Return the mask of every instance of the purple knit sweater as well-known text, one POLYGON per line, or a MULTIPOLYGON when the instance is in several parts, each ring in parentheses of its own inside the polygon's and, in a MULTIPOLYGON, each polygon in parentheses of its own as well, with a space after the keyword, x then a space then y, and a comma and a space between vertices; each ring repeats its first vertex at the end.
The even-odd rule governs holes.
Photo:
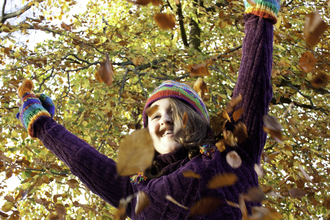
MULTIPOLYGON (((40 117, 33 125, 34 132, 44 145, 68 165, 73 174, 77 176, 92 191, 113 206, 118 207, 120 199, 142 190, 148 195, 152 204, 136 217, 134 211, 136 199, 131 202, 127 209, 127 215, 133 219, 144 219, 148 220, 157 219, 241 219, 240 209, 229 206, 225 200, 238 203, 239 193, 245 193, 250 187, 258 185, 258 177, 254 170, 254 164, 259 163, 262 150, 266 140, 266 135, 263 131, 262 116, 268 112, 268 106, 272 96, 272 88, 270 82, 272 63, 273 26, 268 20, 250 14, 244 15, 245 23, 245 38, 243 42, 243 53, 239 75, 233 97, 242 94, 243 99, 237 107, 245 109, 241 119, 247 127, 249 139, 235 149, 243 161, 241 167, 234 169, 226 163, 226 155, 229 150, 223 152, 215 151, 211 157, 200 155, 188 160, 186 151, 183 147, 168 154, 158 156, 157 160, 164 166, 163 171, 164 175, 158 178, 147 180, 139 184, 134 185, 130 183, 129 177, 119 177, 116 171, 116 165, 114 161, 106 156, 101 154, 95 149, 68 131, 49 117, 40 117), (216 196, 224 202, 212 214, 187 218, 190 212, 174 204, 166 199, 165 195, 170 195, 181 204, 190 208, 195 202, 206 196, 216 196), (236 173, 238 180, 234 185, 213 190, 206 187, 209 180, 215 175, 222 173, 236 173), (191 170, 201 175, 201 179, 185 178, 181 173, 186 170, 191 170)), ((261 204, 246 203, 250 213, 250 207, 261 204)))

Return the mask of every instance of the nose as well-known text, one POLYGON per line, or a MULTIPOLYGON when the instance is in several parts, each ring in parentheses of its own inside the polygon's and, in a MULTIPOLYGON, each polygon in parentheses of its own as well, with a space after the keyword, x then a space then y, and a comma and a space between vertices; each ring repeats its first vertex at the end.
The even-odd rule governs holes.
POLYGON ((164 124, 172 124, 173 123, 172 116, 166 113, 164 114, 163 115, 161 119, 161 122, 162 126, 164 124))

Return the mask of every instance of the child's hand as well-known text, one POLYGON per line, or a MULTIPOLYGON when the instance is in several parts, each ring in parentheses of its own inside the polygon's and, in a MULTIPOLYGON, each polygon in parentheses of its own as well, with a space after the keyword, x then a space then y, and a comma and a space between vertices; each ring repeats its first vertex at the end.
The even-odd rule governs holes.
MULTIPOLYGON (((19 97, 22 101, 22 106, 20 106, 19 111, 20 111, 16 116, 21 122, 23 126, 23 127, 28 129, 28 132, 31 137, 35 137, 33 133, 32 124, 41 116, 46 116, 51 117, 51 114, 44 107, 42 102, 31 92, 33 87, 33 84, 31 80, 25 80, 22 85, 18 88, 18 93, 19 97)), ((49 108, 53 113, 55 108, 52 102, 47 96, 48 100, 46 99, 43 101, 48 108, 49 108), (49 100, 50 100, 52 105, 52 106, 47 104, 49 104, 49 100)))

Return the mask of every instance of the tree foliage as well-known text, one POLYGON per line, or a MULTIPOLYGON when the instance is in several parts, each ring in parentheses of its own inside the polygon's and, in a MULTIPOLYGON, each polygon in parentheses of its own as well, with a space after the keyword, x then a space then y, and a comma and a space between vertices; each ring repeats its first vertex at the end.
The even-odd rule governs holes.
MULTIPOLYGON (((6 201, 0 212, 1 219, 18 219, 23 216, 27 219, 64 219, 66 215, 71 219, 113 219, 115 210, 92 193, 70 173, 68 167, 43 146, 40 141, 29 138, 15 116, 18 111, 16 92, 20 82, 26 78, 32 79, 36 85, 35 92, 44 92, 54 100, 56 107, 55 120, 104 154, 116 160, 118 147, 124 136, 133 131, 142 127, 142 111, 148 94, 165 79, 178 80, 193 85, 199 76, 203 78, 203 88, 200 92, 212 116, 226 107, 235 86, 241 59, 241 47, 244 35, 243 11, 244 7, 243 1, 225 0, 192 0, 188 1, 170 0, 155 0, 115 1, 107 0, 91 1, 87 4, 85 12, 67 18, 75 9, 75 0, 22 0, 22 7, 11 12, 5 0, 0 18, 0 73, 2 81, 0 111, 0 170, 6 180, 0 185, 0 198, 6 201), (16 37, 32 33, 48 33, 53 36, 31 49, 29 39, 23 42, 16 37), (5 181, 14 175, 21 180, 20 185, 12 192, 5 192, 5 181), (23 17, 28 11, 36 12, 19 22, 14 22, 16 18, 23 17), (81 198, 85 198, 87 202, 81 202, 81 198)), ((275 142, 271 137, 267 141, 261 162, 266 174, 258 180, 268 196, 262 205, 281 213, 272 215, 273 219, 315 219, 320 217, 329 218, 330 201, 329 168, 330 145, 329 74, 330 56, 329 21, 330 9, 328 0, 316 0, 312 2, 297 0, 284 0, 275 26, 272 83, 274 92, 269 114, 276 117, 282 126, 282 143, 275 142), (318 21, 316 10, 324 23, 318 21)))

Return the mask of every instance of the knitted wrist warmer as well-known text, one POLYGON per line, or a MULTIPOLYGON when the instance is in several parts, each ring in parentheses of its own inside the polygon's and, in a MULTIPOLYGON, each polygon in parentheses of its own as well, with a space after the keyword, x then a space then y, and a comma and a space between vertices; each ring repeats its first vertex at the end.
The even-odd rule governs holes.
POLYGON ((44 94, 36 94, 36 98, 37 96, 41 102, 43 107, 50 113, 51 117, 53 117, 55 113, 55 106, 53 102, 49 97, 44 94))
POLYGON ((31 80, 25 80, 18 90, 18 94, 21 99, 23 104, 22 105, 19 110, 19 114, 18 112, 16 116, 20 120, 24 128, 27 128, 28 132, 31 137, 36 137, 33 133, 32 124, 41 116, 51 116, 49 112, 45 109, 40 101, 34 94, 30 93, 33 87, 33 84, 31 80))
POLYGON ((277 20, 277 16, 280 8, 280 0, 254 0, 256 4, 256 5, 253 6, 248 3, 247 0, 244 0, 245 9, 245 13, 248 14, 254 14, 261 17, 268 19, 274 24, 276 24, 277 20))

